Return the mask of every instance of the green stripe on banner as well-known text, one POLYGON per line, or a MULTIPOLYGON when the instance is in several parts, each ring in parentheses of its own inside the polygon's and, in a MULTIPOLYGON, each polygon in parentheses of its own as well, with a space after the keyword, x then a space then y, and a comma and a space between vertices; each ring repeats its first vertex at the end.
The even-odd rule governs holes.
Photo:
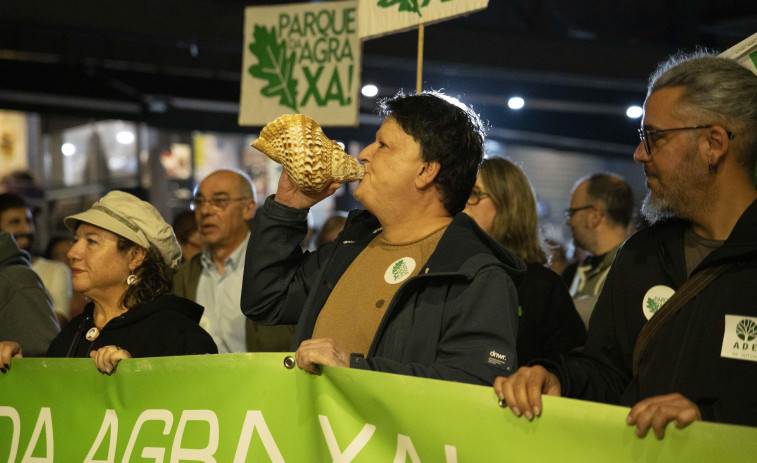
POLYGON ((101 462, 143 461, 266 462, 487 462, 491 461, 566 462, 669 462, 752 461, 757 451, 757 428, 699 422, 679 431, 670 426, 666 438, 658 442, 651 433, 640 440, 625 423, 626 408, 568 399, 545 397, 543 416, 530 422, 498 407, 492 388, 374 372, 327 367, 321 376, 311 376, 297 369, 289 370, 282 365, 286 354, 227 354, 123 360, 112 377, 98 373, 91 359, 14 359, 10 371, 0 377, 0 461, 101 462))

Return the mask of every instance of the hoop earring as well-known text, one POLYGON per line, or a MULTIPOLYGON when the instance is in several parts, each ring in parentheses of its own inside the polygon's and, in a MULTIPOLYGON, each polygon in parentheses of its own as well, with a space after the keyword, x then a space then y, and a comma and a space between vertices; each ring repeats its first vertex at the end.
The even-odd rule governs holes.
POLYGON ((136 283, 137 279, 136 275, 132 274, 131 274, 127 277, 126 281, 127 285, 132 286, 136 283))
POLYGON ((711 159, 708 159, 708 168, 710 172, 715 173, 717 170, 717 165, 713 166, 711 162, 711 159))

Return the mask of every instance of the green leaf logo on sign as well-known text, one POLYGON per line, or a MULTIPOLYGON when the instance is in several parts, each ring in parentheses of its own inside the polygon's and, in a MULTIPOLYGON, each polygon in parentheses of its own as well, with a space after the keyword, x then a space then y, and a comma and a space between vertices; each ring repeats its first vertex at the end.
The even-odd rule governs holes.
POLYGON ((297 80, 292 77, 295 60, 295 53, 286 54, 286 40, 276 41, 276 28, 272 27, 270 32, 264 27, 256 25, 254 29, 254 42, 249 45, 250 50, 259 60, 258 64, 252 66, 247 70, 253 77, 269 81, 260 93, 267 97, 279 97, 279 104, 290 107, 297 113, 297 80))
MULTIPOLYGON (((399 4, 399 11, 402 12, 404 11, 417 13, 419 17, 422 17, 421 8, 424 8, 428 6, 431 0, 425 0, 420 5, 418 0, 379 0, 376 6, 383 8, 390 8, 398 4, 399 4)), ((443 3, 453 1, 451 0, 439 0, 443 3)))

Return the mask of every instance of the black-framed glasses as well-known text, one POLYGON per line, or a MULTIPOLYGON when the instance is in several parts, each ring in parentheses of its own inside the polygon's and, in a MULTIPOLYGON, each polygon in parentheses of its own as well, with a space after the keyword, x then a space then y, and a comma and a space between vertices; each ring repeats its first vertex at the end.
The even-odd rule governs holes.
POLYGON ((196 197, 191 200, 190 207, 193 211, 199 209, 203 207, 203 205, 208 204, 217 209, 224 210, 226 209, 231 201, 249 200, 252 198, 246 197, 238 197, 234 198, 226 197, 220 197, 208 198, 196 197))
POLYGON ((593 205, 585 205, 587 206, 583 206, 574 208, 568 208, 564 210, 565 217, 568 219, 571 219, 575 213, 579 211, 588 209, 596 207, 593 205))
MULTIPOLYGON (((707 129, 712 127, 713 125, 709 124, 706 125, 683 127, 667 129, 651 129, 639 128, 638 131, 642 145, 644 145, 647 155, 651 154, 650 138, 658 134, 669 132, 691 130, 707 129)), ((734 132, 726 131, 729 139, 734 139, 734 132)))
POLYGON ((470 205, 477 205, 481 200, 490 196, 489 194, 480 190, 475 186, 471 193, 467 202, 470 205))

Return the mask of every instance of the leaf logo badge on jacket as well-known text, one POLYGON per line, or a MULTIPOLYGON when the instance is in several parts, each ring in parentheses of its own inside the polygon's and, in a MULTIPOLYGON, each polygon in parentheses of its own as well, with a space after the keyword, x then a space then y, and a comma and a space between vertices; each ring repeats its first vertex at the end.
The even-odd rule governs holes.
POLYGON ((721 349, 721 357, 752 361, 757 362, 757 318, 740 315, 725 314, 725 325, 723 341, 721 349))
POLYGON ((384 276, 385 282, 389 284, 397 284, 407 279, 413 272, 416 266, 416 261, 410 257, 403 257, 389 265, 384 276))
POLYGON ((664 285, 656 285, 649 289, 644 296, 642 304, 642 310, 647 320, 651 319, 654 314, 663 306, 665 302, 672 297, 675 292, 672 288, 664 285))

